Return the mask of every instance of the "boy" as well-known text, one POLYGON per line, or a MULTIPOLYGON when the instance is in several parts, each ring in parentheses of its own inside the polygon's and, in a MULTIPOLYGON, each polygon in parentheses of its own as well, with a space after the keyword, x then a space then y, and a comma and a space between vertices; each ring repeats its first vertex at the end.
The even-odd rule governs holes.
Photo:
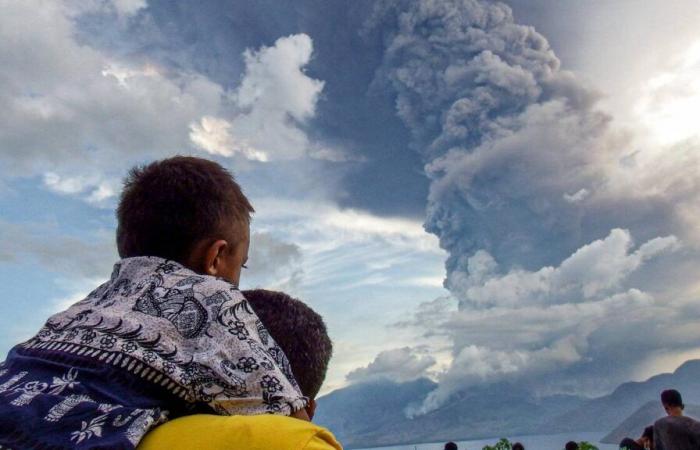
POLYGON ((215 162, 191 157, 173 157, 130 171, 118 206, 117 248, 122 259, 115 266, 110 280, 64 312, 53 315, 35 337, 13 348, 0 368, 0 448, 91 448, 133 449, 149 429, 170 418, 202 411, 225 415, 274 413, 307 419, 308 399, 302 395, 292 374, 286 356, 275 343, 237 288, 241 270, 247 259, 250 215, 254 210, 229 173, 215 162))
MULTIPOLYGON (((329 431, 311 423, 278 416, 248 416, 226 417, 206 415, 193 415, 175 420, 158 428, 145 437, 138 450, 189 450, 193 449, 212 450, 244 449, 249 450, 286 450, 340 450, 341 446, 329 431)), ((332 345, 322 318, 304 303, 283 293, 258 289, 244 292, 245 297, 272 336, 285 353, 289 355, 291 367, 303 393, 309 398, 308 415, 313 418, 315 407, 315 399, 325 378, 327 367, 332 354, 332 345)))

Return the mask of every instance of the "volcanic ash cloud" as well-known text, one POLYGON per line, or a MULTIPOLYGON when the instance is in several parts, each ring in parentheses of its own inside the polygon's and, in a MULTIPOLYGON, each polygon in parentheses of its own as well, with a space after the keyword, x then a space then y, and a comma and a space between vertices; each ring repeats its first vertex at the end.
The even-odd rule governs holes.
MULTIPOLYGON (((443 325, 454 343, 452 367, 441 375, 439 388, 417 412, 435 409, 452 393, 475 383, 522 378, 541 390, 537 377, 557 385, 546 389, 584 390, 606 376, 609 384, 623 378, 639 361, 628 355, 617 364, 613 377, 595 367, 619 358, 619 337, 627 332, 604 318, 636 308, 649 312, 658 306, 658 299, 635 286, 635 274, 653 259, 672 260, 667 255, 679 248, 680 242, 691 235, 687 214, 675 207, 678 199, 697 198, 697 184, 654 191, 647 186, 628 187, 621 180, 635 170, 641 178, 652 180, 645 168, 629 163, 631 139, 611 126, 611 118, 596 108, 598 95, 562 68, 546 39, 533 28, 516 23, 509 7, 501 3, 466 0, 442 1, 385 1, 377 5, 363 32, 382 34, 386 52, 373 85, 392 89, 396 96, 396 112, 413 134, 412 147, 423 155, 431 182, 425 228, 439 237, 441 246, 448 251, 446 286, 459 303, 459 311, 447 316, 443 325), (537 317, 569 323, 568 316, 581 318, 579 325, 552 327, 537 317), (574 368, 580 379, 570 383, 563 374, 574 368), (508 332, 488 334, 488 325, 508 332), (480 340, 474 328, 491 339, 480 340)), ((650 324, 648 314, 626 313, 639 326, 650 324)), ((641 348, 654 349, 652 339, 635 339, 641 348)), ((656 320, 671 320, 672 314, 660 314, 656 320)))

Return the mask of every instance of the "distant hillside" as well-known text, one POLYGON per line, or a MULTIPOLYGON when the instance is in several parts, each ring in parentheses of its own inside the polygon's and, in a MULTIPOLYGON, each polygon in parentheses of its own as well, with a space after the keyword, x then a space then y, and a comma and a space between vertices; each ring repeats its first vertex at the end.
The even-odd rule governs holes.
POLYGON ((404 410, 408 405, 420 403, 436 385, 431 381, 422 379, 412 382, 400 384, 387 381, 356 385, 335 391, 319 400, 318 413, 314 421, 330 428, 347 448, 365 447, 455 439, 465 439, 530 433, 545 420, 577 407, 583 400, 577 397, 565 396, 554 396, 537 400, 524 391, 507 384, 500 384, 473 389, 468 392, 457 395, 437 411, 414 419, 405 418, 404 410))
POLYGON ((662 390, 672 388, 679 390, 682 394, 685 402, 689 404, 700 404, 700 360, 692 360, 686 362, 673 373, 657 375, 643 382, 632 382, 621 384, 612 394, 587 401, 574 410, 565 413, 552 420, 544 422, 538 431, 542 433, 553 433, 577 431, 602 431, 609 430, 619 424, 621 419, 631 415, 647 402, 659 402, 659 395, 662 390))
POLYGON ((345 446, 349 446, 354 440, 366 440, 366 436, 373 436, 392 427, 397 423, 406 421, 403 411, 409 404, 420 402, 435 388, 436 384, 428 379, 420 379, 415 381, 401 384, 388 381, 355 385, 334 391, 318 400, 317 410, 314 422, 328 427, 345 446))
MULTIPOLYGON (((623 438, 628 437, 636 438, 641 436, 642 432, 646 426, 651 425, 658 419, 664 416, 665 413, 659 401, 655 400, 645 404, 636 411, 602 439, 602 443, 618 444, 623 438)), ((700 418, 700 405, 695 405, 687 404, 685 408, 684 414, 696 418, 700 418)))
MULTIPOLYGON (((438 410, 414 419, 406 418, 404 412, 409 405, 420 403, 436 385, 430 380, 422 379, 402 384, 386 381, 355 385, 335 391, 319 399, 316 422, 331 429, 347 448, 367 447, 399 444, 526 434, 550 434, 581 431, 606 431, 615 428, 609 438, 613 443, 621 435, 639 436, 642 428, 663 414, 659 404, 659 395, 662 390, 672 388, 680 390, 687 404, 700 404, 700 360, 693 360, 685 363, 672 374, 657 375, 644 382, 631 382, 622 384, 609 395, 589 400, 571 396, 534 397, 521 388, 505 383, 477 387, 456 395, 438 410), (622 418, 629 418, 621 424, 622 418)), ((688 406, 689 415, 700 414, 688 406)))

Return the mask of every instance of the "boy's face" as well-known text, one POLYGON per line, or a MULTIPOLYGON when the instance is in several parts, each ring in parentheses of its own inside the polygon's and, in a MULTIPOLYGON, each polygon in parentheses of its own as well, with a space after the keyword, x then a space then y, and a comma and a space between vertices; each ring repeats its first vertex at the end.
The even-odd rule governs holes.
POLYGON ((240 240, 229 249, 225 254, 222 261, 220 276, 230 282, 238 286, 240 278, 242 267, 247 261, 250 241, 249 225, 245 224, 243 228, 243 239, 240 240))

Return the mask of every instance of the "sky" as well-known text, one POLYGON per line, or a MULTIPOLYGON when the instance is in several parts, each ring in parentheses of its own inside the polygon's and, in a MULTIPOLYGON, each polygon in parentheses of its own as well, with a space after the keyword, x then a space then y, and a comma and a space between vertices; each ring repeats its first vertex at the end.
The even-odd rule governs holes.
POLYGON ((439 384, 413 415, 436 409, 452 395, 482 383, 513 382, 537 394, 570 393, 592 396, 606 393, 622 382, 672 370, 689 358, 700 357, 700 292, 695 269, 700 259, 699 201, 700 133, 695 127, 700 110, 700 4, 693 0, 489 1, 485 0, 229 1, 173 2, 162 0, 0 1, 0 280, 4 290, 0 306, 0 354, 34 333, 48 316, 75 302, 107 278, 116 259, 114 212, 122 179, 132 166, 181 153, 211 158, 232 171, 255 206, 250 261, 241 286, 281 289, 309 303, 324 316, 336 348, 324 392, 350 384, 386 378, 401 382, 428 376, 439 384))

